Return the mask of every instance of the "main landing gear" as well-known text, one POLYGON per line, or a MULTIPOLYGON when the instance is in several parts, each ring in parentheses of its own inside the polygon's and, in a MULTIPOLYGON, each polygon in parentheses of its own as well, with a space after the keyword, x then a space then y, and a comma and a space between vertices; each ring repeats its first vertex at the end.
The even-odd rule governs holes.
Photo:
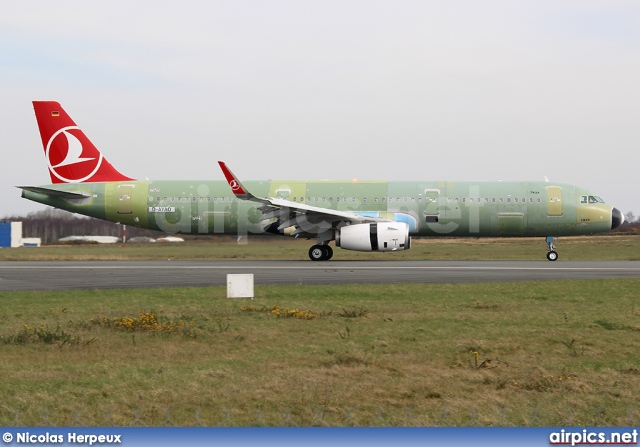
POLYGON ((333 250, 331 246, 324 244, 322 245, 316 245, 312 246, 309 250, 309 258, 313 261, 322 261, 331 259, 333 255, 333 250))
POLYGON ((554 250, 556 250, 556 247, 554 243, 555 239, 553 236, 548 236, 546 239, 548 252, 547 255, 547 259, 550 261, 556 261, 558 258, 558 253, 554 250))

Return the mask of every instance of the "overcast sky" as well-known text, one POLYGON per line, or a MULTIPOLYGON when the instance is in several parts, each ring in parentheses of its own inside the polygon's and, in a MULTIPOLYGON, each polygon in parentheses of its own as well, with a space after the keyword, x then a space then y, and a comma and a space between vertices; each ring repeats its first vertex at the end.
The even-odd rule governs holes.
POLYGON ((504 180, 549 180, 585 186, 622 211, 640 213, 638 179, 640 131, 640 1, 345 1, 64 1, 50 2, 23 0, 3 3, 0 19, 0 82, 2 157, 0 176, 1 217, 45 208, 21 198, 16 185, 37 185, 50 183, 31 100, 57 100, 115 167, 130 177, 158 179, 223 179, 216 160, 225 160, 241 179, 504 180))

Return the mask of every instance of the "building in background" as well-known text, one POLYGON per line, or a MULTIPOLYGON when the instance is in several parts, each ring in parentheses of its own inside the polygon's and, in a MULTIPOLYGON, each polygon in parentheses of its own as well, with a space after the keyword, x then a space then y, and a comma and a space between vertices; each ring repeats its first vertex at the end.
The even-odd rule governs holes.
POLYGON ((22 222, 17 222, 0 222, 0 248, 5 248, 25 246, 32 246, 39 247, 41 244, 41 238, 22 238, 23 232, 22 222))

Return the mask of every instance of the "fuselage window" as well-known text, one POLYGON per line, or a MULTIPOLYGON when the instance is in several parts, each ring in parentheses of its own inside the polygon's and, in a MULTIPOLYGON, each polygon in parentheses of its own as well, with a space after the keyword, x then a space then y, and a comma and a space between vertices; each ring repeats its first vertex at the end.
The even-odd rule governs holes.
POLYGON ((382 197, 381 200, 383 203, 386 201, 386 197, 382 197))
POLYGON ((367 203, 365 202, 367 202, 367 197, 364 197, 363 202, 367 203))
POLYGON ((300 197, 300 202, 304 202, 304 197, 300 197))
POLYGON ((352 202, 355 202, 356 200, 356 198, 354 197, 352 197, 352 202))
POLYGON ((149 196, 149 202, 153 202, 153 197, 151 196, 149 196))
POLYGON ((515 203, 518 203, 518 198, 516 198, 514 199, 515 203))
POLYGON ((160 202, 161 198, 159 196, 157 197, 156 198, 157 202, 160 202))
POLYGON ((507 198, 507 202, 510 203, 511 202, 511 198, 509 198, 511 197, 507 198))
POLYGON ((499 200, 500 203, 503 203, 504 201, 505 200, 501 197, 499 200))
POLYGON ((332 202, 333 200, 333 198, 331 197, 329 197, 329 202, 332 202))
POLYGON ((537 202, 540 203, 541 203, 541 198, 537 198, 537 202))
POLYGON ((378 202, 378 198, 376 196, 374 199, 374 202, 378 202))
POLYGON ((182 197, 180 195, 178 198, 178 202, 181 202, 182 201, 182 197))
POLYGON ((207 202, 210 202, 211 201, 211 197, 209 196, 207 196, 207 202))

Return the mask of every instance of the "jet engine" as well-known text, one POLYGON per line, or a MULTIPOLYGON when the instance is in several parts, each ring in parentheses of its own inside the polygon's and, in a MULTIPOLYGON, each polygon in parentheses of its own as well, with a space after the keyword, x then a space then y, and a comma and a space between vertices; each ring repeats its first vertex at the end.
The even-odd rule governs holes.
POLYGON ((397 251, 406 250, 410 248, 409 226, 405 223, 401 222, 375 222, 377 223, 355 224, 346 226, 339 228, 336 232, 336 246, 349 250, 362 251, 397 251))

